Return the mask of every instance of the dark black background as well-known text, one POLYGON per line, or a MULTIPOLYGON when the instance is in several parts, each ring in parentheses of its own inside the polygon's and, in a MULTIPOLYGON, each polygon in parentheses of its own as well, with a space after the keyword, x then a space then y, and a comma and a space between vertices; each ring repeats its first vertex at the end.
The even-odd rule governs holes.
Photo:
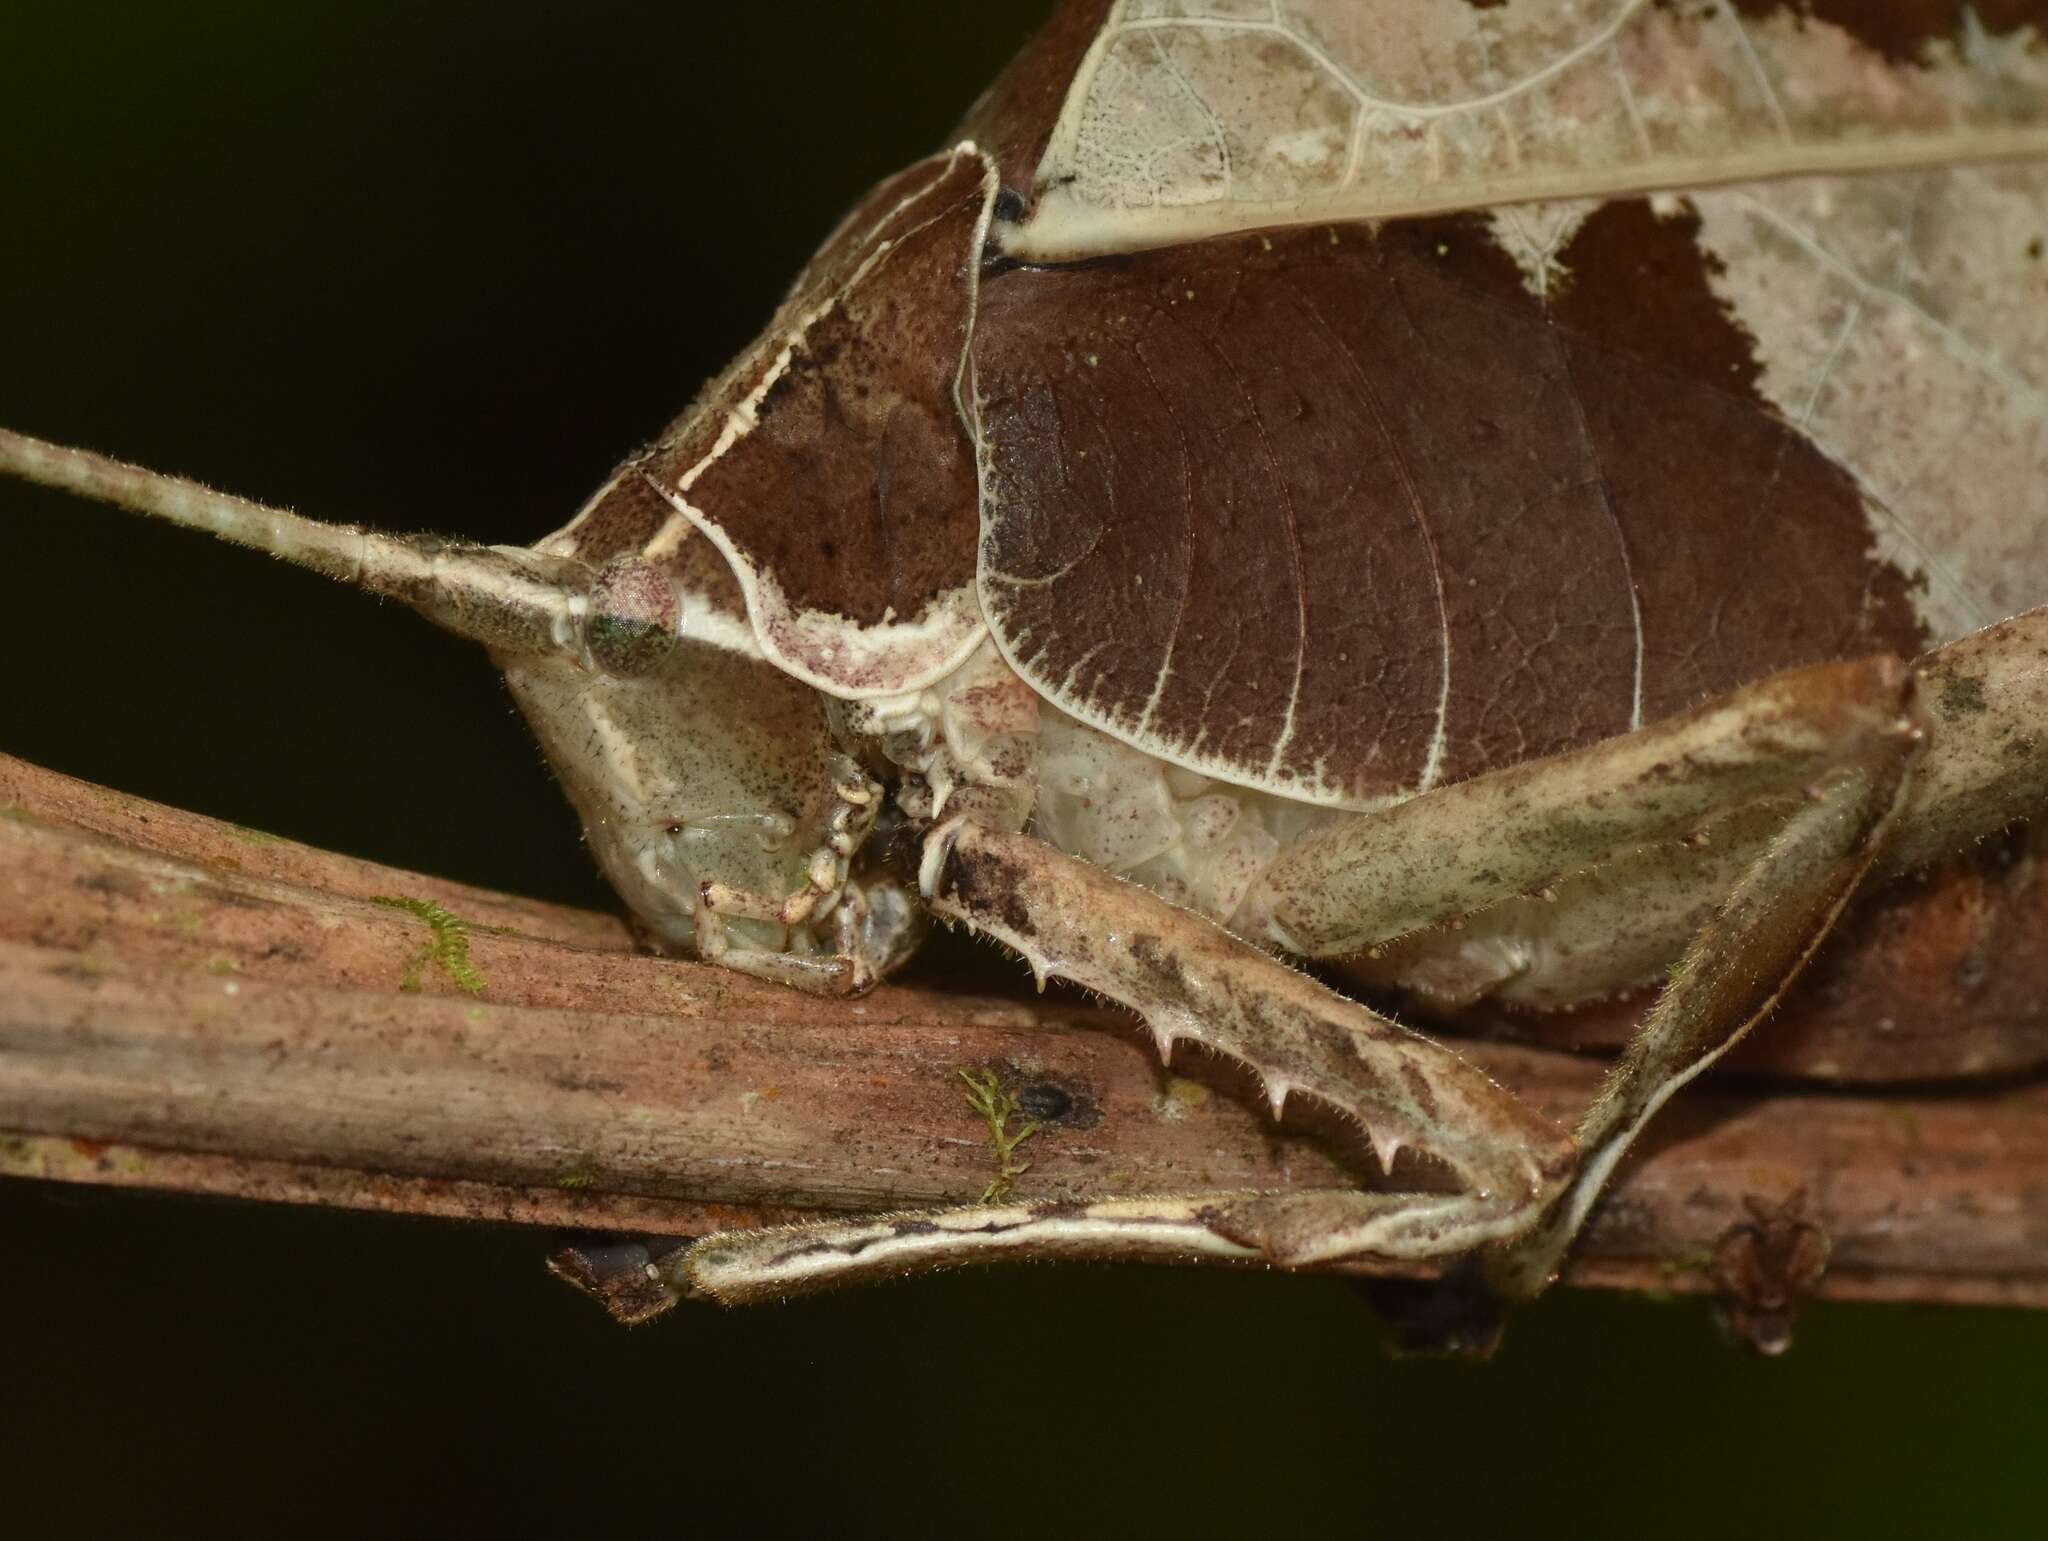
MULTIPOLYGON (((561 1534, 1227 1534, 1297 1526, 1366 1534, 2039 1534, 2048 1322, 2012 1312, 1816 1309, 1788 1360, 1762 1364, 1722 1347, 1697 1305, 1562 1295, 1525 1314, 1491 1368, 1389 1363, 1364 1313, 1335 1282, 1134 1270, 987 1272, 739 1315, 696 1308, 629 1334, 541 1275, 532 1235, 6 1183, 0 1194, 0 1530, 182 1535, 546 1526, 561 1534)), ((559 525, 622 452, 653 433, 750 336, 831 220, 874 178, 932 147, 1041 14, 1038 2, 785 4, 90 5, 10 3, 0 41, 0 420, 326 516, 525 542, 559 525)), ((607 903, 561 803, 481 656, 408 616, 256 558, 66 499, 0 487, 1 748, 110 785, 379 859, 575 902, 607 903)))

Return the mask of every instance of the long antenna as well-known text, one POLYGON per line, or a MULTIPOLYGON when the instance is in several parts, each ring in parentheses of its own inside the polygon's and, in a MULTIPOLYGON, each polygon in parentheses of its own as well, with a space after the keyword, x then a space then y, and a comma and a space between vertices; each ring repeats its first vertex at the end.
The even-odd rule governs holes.
POLYGON ((533 649, 562 645, 571 638, 588 576, 582 564, 513 547, 491 547, 424 536, 395 536, 354 526, 328 523, 211 490, 195 482, 0 428, 0 472, 203 531, 374 593, 399 599, 452 631, 490 646, 533 649))

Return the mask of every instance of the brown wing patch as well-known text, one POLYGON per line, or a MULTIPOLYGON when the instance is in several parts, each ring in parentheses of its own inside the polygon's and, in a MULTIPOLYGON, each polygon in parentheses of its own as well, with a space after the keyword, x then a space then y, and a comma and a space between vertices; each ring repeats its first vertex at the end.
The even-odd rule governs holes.
POLYGON ((1869 512, 1853 479, 1757 398, 1754 345, 1707 284, 1716 264, 1697 246, 1698 220, 1688 209, 1660 218, 1641 200, 1606 205, 1586 221, 1560 259, 1572 278, 1553 304, 1571 363, 1571 382, 1624 539, 1643 556, 1635 564, 1644 630, 1644 717, 1683 709, 1773 668, 1880 650, 1914 656, 1927 643, 1899 569, 1872 559, 1869 512))
POLYGON ((983 156, 957 152, 922 163, 881 184, 826 242, 760 339, 710 384, 656 446, 637 458, 545 549, 600 560, 632 550, 664 565, 725 563, 719 603, 733 593, 763 652, 787 671, 838 694, 900 692, 943 672, 974 646, 982 632, 971 576, 978 519, 972 450, 956 404, 956 384, 974 314, 974 284, 994 178, 983 156), (649 492, 665 506, 656 518, 649 492))
POLYGON ((1745 17, 1759 19, 1782 13, 1837 26, 1892 65, 1930 65, 1933 47, 1944 44, 1963 51, 1972 25, 1993 36, 2005 36, 2031 25, 2048 37, 2048 0, 1738 0, 1736 0, 1732 8, 1745 17))
POLYGON ((1868 559, 1869 532, 1854 484, 1755 398, 1747 340, 1711 294, 1691 226, 1628 202, 1594 215, 1563 257, 1572 281, 1555 308, 1533 294, 1476 217, 1233 238, 1065 269, 1012 271, 985 283, 974 356, 985 456, 981 588, 984 611, 1013 666, 1067 710, 1145 748, 1228 779, 1322 802, 1358 804, 1584 744, 1778 666, 1882 646, 1918 645, 1897 574, 1868 559))
POLYGON ((803 332, 784 370, 753 408, 755 426, 696 474, 685 493, 759 572, 771 575, 794 608, 840 615, 862 625, 916 617, 936 598, 969 582, 977 523, 972 453, 955 409, 954 383, 970 325, 975 243, 983 198, 981 166, 962 160, 960 173, 921 199, 926 217, 803 332))

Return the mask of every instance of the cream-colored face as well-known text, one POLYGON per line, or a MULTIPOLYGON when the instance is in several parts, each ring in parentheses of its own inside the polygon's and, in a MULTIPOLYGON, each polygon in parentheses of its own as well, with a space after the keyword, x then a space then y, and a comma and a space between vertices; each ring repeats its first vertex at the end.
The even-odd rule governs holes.
POLYGON ((665 950, 699 951, 706 887, 781 903, 793 895, 820 890, 809 911, 789 918, 739 912, 721 920, 733 944, 777 954, 829 952, 834 903, 865 825, 833 824, 858 773, 833 747, 818 693, 771 667, 717 647, 672 640, 634 673, 615 673, 570 652, 498 655, 506 680, 581 818, 592 852, 632 912, 665 950))

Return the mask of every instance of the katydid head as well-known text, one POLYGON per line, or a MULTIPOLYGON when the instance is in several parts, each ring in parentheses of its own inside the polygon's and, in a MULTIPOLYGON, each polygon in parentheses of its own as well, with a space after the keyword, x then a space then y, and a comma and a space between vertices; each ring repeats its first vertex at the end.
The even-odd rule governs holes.
POLYGON ((556 587, 544 636, 533 626, 503 641, 477 627, 577 812, 598 863, 651 942, 805 987, 833 992, 864 987, 909 953, 922 930, 921 914, 892 882, 853 873, 882 804, 882 791, 839 746, 821 693, 766 661, 693 611, 696 602, 670 566, 629 554, 598 565, 522 549, 498 553, 503 559, 551 569, 556 587))
POLYGON ((698 933, 710 905, 731 945, 804 953, 833 951, 823 927, 879 804, 879 793, 835 746, 819 693, 769 665, 605 607, 609 574, 599 573, 587 593, 579 644, 542 650, 493 649, 493 656, 583 823, 586 837, 607 877, 654 940, 667 949, 708 951, 698 933))
POLYGON ((406 603, 441 626, 487 647, 575 807, 600 866, 652 943, 823 990, 845 990, 870 983, 914 946, 921 922, 905 896, 887 881, 856 881, 852 867, 882 806, 882 792, 836 744, 823 696, 749 651, 730 624, 706 623, 664 566, 628 556, 597 565, 576 556, 521 547, 487 547, 329 524, 215 493, 195 484, 0 431, 0 469, 204 530, 406 603))

